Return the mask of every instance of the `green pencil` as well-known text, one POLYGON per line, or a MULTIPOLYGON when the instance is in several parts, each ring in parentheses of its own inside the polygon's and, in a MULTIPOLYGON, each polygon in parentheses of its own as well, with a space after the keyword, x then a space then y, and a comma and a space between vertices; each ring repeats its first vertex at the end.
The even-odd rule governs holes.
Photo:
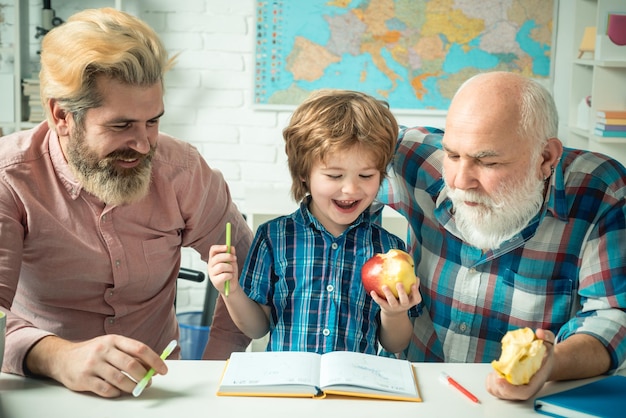
MULTIPOLYGON (((143 391, 149 382, 152 377, 155 373, 155 368, 150 368, 144 377, 137 384, 132 393, 133 397, 138 397, 143 391)), ((167 346, 159 357, 164 360, 169 356, 176 346, 177 344, 177 340, 172 340, 167 346)))
MULTIPOLYGON (((231 223, 227 221, 226 226, 226 239, 227 253, 231 253, 231 223)), ((228 297, 229 293, 230 284, 230 280, 229 280, 225 282, 224 287, 224 292, 226 297, 228 297)))

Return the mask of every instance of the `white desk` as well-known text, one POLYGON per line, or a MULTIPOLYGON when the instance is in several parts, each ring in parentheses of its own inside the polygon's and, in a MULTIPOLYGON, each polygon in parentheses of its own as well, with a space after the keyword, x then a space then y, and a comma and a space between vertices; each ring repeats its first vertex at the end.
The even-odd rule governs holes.
MULTIPOLYGON (((164 376, 156 376, 151 387, 147 388, 139 398, 134 398, 130 395, 115 399, 104 399, 89 394, 73 392, 52 381, 25 378, 4 374, 0 374, 0 417, 5 418, 127 418, 235 417, 239 418, 322 417, 326 418, 343 417, 453 417, 537 417, 542 416, 534 412, 531 400, 524 402, 513 402, 496 399, 487 393, 484 387, 485 376, 492 370, 490 364, 455 364, 417 363, 416 367, 423 403, 346 398, 329 398, 320 400, 303 398, 216 397, 215 392, 224 365, 223 361, 181 361, 168 361, 169 373, 164 376), (465 386, 480 399, 481 404, 474 404, 454 389, 441 383, 437 378, 442 369, 465 386)), ((580 385, 584 381, 546 384, 541 395, 580 385)))

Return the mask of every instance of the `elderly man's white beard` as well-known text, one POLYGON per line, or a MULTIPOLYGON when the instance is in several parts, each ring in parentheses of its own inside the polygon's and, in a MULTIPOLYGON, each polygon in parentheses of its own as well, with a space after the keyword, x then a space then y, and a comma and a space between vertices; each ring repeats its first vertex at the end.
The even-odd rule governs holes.
POLYGON ((467 191, 451 188, 446 183, 447 193, 453 204, 456 226, 465 241, 471 245, 483 249, 497 249, 504 242, 520 232, 541 209, 544 199, 544 182, 530 173, 519 184, 501 185, 496 194, 491 197, 472 191, 467 191), (469 206, 464 202, 475 202, 477 206, 469 206))

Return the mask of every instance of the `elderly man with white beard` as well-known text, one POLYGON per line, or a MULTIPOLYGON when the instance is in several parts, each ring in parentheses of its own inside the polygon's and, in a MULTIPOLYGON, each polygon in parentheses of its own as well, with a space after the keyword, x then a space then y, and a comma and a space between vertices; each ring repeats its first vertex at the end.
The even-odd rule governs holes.
MULTIPOLYGON (((626 168, 612 158, 592 152, 565 148, 557 137, 558 114, 551 94, 537 82, 512 73, 492 72, 479 75, 467 81, 453 98, 446 120, 445 132, 432 127, 402 128, 392 166, 377 198, 402 213, 409 221, 408 247, 414 258, 423 301, 423 314, 414 320, 412 341, 401 355, 415 362, 490 362, 500 357, 502 337, 511 330, 529 326, 548 348, 542 365, 527 385, 512 385, 494 371, 486 380, 487 390, 501 399, 530 399, 549 380, 579 379, 611 373, 626 362, 626 208, 626 168)), ((218 305, 205 358, 227 358, 230 351, 243 350, 250 340, 234 328, 223 305, 218 305)))
POLYGON ((489 362, 500 356, 502 337, 510 330, 529 326, 548 348, 542 366, 528 384, 514 386, 493 371, 485 383, 490 394, 505 399, 529 399, 548 381, 585 378, 615 371, 626 360, 626 224, 625 217, 626 169, 618 162, 601 154, 565 148, 557 137, 558 114, 550 93, 537 82, 512 73, 496 72, 474 76, 461 87, 453 99, 446 120, 445 131, 425 127, 403 129, 390 176, 379 194, 379 199, 407 216, 411 229, 409 246, 415 259, 423 301, 423 314, 415 320, 413 340, 403 355, 412 361, 489 362))

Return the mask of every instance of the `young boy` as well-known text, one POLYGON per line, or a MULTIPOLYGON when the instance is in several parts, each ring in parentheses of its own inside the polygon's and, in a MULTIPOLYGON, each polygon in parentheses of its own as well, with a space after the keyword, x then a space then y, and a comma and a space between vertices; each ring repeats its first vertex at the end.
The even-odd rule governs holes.
POLYGON ((259 338, 270 332, 267 350, 273 351, 311 351, 321 353, 342 350, 378 354, 378 342, 389 353, 401 352, 408 344, 413 331, 408 311, 422 300, 416 284, 408 295, 399 283, 397 287, 399 295, 396 300, 389 288, 384 289, 385 299, 364 290, 360 275, 361 266, 376 253, 383 253, 393 248, 404 249, 404 242, 370 221, 370 206, 376 196, 395 148, 398 127, 394 117, 385 104, 363 93, 338 90, 323 90, 314 94, 296 109, 283 133, 293 183, 291 189, 294 199, 301 202, 299 210, 268 222, 259 227, 249 253, 239 283, 235 249, 229 254, 224 244, 211 247, 208 271, 211 281, 220 292, 235 324, 250 338, 259 338), (230 279, 229 297, 224 296, 224 283, 230 279))

